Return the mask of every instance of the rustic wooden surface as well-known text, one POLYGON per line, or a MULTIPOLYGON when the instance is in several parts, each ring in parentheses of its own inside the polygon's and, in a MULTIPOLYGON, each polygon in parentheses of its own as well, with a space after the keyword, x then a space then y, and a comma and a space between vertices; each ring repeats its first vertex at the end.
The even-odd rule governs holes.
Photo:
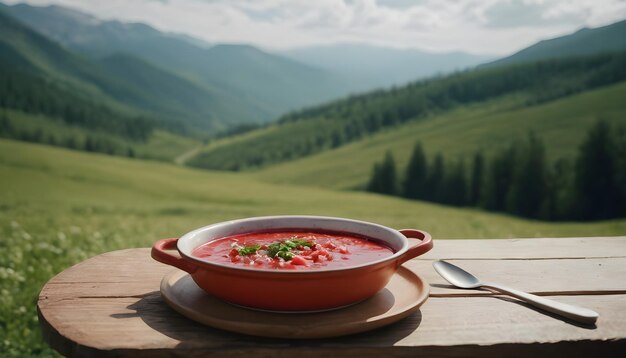
POLYGON ((485 356, 558 355, 565 354, 626 356, 626 237, 611 238, 583 238, 437 241, 432 252, 404 264, 431 284, 431 296, 419 311, 398 322, 376 330, 345 337, 319 340, 294 340, 259 338, 223 331, 198 324, 178 314, 163 302, 159 292, 160 281, 172 268, 151 260, 148 249, 131 249, 107 253, 88 260, 64 271, 48 282, 41 292, 38 304, 42 331, 49 344, 63 354, 71 356, 231 356, 250 356, 257 357, 295 355, 302 357, 326 355, 339 356, 413 356, 417 355, 456 356, 481 355, 485 356), (482 291, 452 289, 431 267, 433 259, 448 259, 484 279, 592 309, 601 314, 596 326, 583 326, 536 310, 516 300, 482 291))

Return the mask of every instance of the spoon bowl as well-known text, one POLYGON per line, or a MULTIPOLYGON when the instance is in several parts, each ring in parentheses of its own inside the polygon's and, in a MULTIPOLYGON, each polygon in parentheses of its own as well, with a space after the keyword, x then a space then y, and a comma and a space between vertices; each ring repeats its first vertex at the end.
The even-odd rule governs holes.
POLYGON ((437 261, 433 263, 434 269, 445 279, 456 287, 468 289, 477 288, 482 285, 479 279, 468 272, 464 270, 459 267, 444 261, 437 261))

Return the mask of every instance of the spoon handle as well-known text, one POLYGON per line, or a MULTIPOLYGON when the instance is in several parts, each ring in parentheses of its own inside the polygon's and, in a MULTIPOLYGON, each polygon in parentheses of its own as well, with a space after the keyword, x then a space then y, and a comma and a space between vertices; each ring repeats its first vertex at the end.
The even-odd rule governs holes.
POLYGON ((572 320, 586 324, 594 324, 599 316, 598 313, 592 310, 567 304, 559 302, 521 291, 496 284, 489 283, 480 285, 486 287, 510 295, 526 302, 532 305, 545 310, 568 318, 572 320))

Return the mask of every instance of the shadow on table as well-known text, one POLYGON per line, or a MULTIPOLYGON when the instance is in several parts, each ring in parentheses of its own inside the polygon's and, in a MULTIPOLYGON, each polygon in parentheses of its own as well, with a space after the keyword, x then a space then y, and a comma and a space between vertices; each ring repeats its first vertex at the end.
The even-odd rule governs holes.
POLYGON ((562 316, 540 309, 518 299, 508 297, 498 296, 490 296, 493 298, 508 302, 517 304, 525 307, 529 309, 534 311, 561 321, 568 324, 581 328, 589 330, 594 330, 597 328, 596 324, 585 324, 571 320, 562 316))
MULTIPOLYGON (((529 304, 521 300, 514 298, 502 296, 502 294, 497 291, 493 291, 486 289, 477 291, 473 290, 470 291, 477 292, 483 292, 485 295, 476 295, 474 294, 470 297, 486 297, 495 298, 504 301, 517 304, 525 307, 534 311, 553 318, 572 325, 585 329, 592 330, 598 327, 594 324, 590 325, 577 322, 553 313, 540 309, 529 304)), ((430 284, 430 286, 440 288, 452 289, 459 290, 458 288, 452 285, 444 284, 430 284)), ((463 297, 467 297, 469 296, 458 295, 456 298, 462 299, 463 297)))
POLYGON ((131 313, 113 314, 110 316, 121 319, 138 317, 153 329, 165 335, 182 342, 186 341, 211 338, 209 339, 224 339, 231 335, 227 332, 215 329, 202 325, 179 314, 167 305, 162 299, 159 291, 154 291, 144 295, 136 302, 126 307, 136 312, 131 313))
POLYGON ((173 339, 180 341, 177 348, 186 349, 192 349, 196 347, 209 348, 213 345, 222 349, 229 346, 240 348, 263 345, 270 347, 315 346, 322 345, 329 348, 347 345, 367 347, 371 346, 390 345, 408 336, 418 328, 423 317, 420 310, 407 317, 390 325, 370 331, 341 337, 322 339, 282 339, 257 337, 233 333, 203 325, 185 317, 172 309, 162 299, 159 291, 154 291, 143 296, 136 302, 126 307, 136 312, 110 315, 115 318, 121 319, 138 317, 153 329, 173 339))

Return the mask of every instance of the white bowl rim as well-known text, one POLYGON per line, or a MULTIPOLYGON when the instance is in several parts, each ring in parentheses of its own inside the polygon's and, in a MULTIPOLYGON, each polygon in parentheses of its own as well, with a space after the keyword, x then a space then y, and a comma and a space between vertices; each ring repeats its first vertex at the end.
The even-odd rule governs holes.
MULTIPOLYGON (((278 274, 303 275, 324 272, 332 272, 352 270, 375 265, 389 261, 394 261, 405 254, 410 246, 407 238, 397 230, 375 223, 364 221, 338 217, 303 215, 280 215, 278 216, 269 216, 251 217, 221 222, 198 228, 187 233, 180 237, 177 242, 177 248, 182 257, 204 266, 208 265, 233 270, 240 270, 249 273, 259 272, 265 274, 278 274), (260 228, 247 231, 243 231, 228 235, 217 235, 212 238, 206 236, 208 232, 215 231, 236 225, 242 226, 268 222, 278 222, 282 220, 295 222, 302 221, 316 223, 330 223, 354 225, 358 227, 367 228, 380 232, 388 233, 388 238, 395 238, 400 246, 392 247, 390 240, 369 235, 356 234, 386 243, 394 252, 391 256, 357 265, 339 268, 308 270, 280 270, 268 268, 258 268, 230 265, 207 261, 193 256, 192 250, 208 242, 228 236, 264 230, 260 228), (202 243, 197 244, 198 240, 202 243)), ((289 229, 319 231, 344 232, 348 234, 356 232, 348 230, 335 230, 322 227, 292 227, 280 225, 274 230, 289 229)))

